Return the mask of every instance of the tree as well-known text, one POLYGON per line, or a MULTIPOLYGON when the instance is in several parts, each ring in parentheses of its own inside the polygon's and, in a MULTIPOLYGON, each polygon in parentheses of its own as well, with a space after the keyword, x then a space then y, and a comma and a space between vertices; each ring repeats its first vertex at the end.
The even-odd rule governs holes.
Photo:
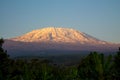
POLYGON ((0 80, 5 80, 9 77, 8 73, 9 75, 9 65, 10 67, 9 62, 10 62, 9 57, 7 54, 7 50, 6 52, 2 47, 2 46, 4 42, 4 40, 2 39, 0 39, 0 80))
POLYGON ((119 46, 119 51, 117 53, 114 57, 114 61, 113 70, 113 76, 115 80, 120 80, 120 48, 119 46))
POLYGON ((95 62, 93 58, 93 55, 95 54, 91 53, 81 61, 78 67, 78 72, 79 78, 84 79, 82 80, 86 80, 89 79, 87 80, 96 79, 97 80, 97 75, 94 68, 95 68, 95 62))
POLYGON ((104 56, 103 54, 99 54, 96 52, 91 52, 87 57, 82 60, 78 68, 79 77, 86 80, 86 79, 91 80, 110 80, 109 75, 110 71, 112 64, 111 66, 112 62, 111 64, 112 56, 111 55, 109 56, 108 57, 105 61, 104 56))

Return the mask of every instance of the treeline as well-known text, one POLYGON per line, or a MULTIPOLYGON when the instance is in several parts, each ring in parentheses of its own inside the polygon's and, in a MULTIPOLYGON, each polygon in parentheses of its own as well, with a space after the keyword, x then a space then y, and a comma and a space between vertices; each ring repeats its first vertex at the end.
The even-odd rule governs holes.
POLYGON ((50 64, 49 61, 45 60, 33 59, 29 60, 17 59, 16 60, 10 59, 11 58, 7 55, 7 51, 5 51, 2 47, 3 42, 4 44, 4 40, 2 39, 0 39, 0 80, 120 80, 120 48, 119 50, 114 56, 110 55, 107 57, 104 56, 104 54, 100 54, 96 52, 92 52, 87 56, 82 59, 78 65, 68 66, 61 66, 50 64))

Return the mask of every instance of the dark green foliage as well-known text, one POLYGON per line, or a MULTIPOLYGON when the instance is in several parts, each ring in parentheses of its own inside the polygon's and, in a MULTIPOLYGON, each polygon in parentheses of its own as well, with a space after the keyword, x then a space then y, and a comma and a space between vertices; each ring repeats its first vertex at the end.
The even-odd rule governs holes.
POLYGON ((113 72, 113 78, 116 80, 120 80, 120 47, 119 50, 115 56, 114 59, 113 72))
POLYGON ((96 79, 97 80, 97 75, 95 69, 95 62, 93 56, 95 54, 91 53, 89 54, 91 55, 89 55, 81 61, 80 65, 78 67, 78 73, 80 78, 84 80, 89 79, 89 80, 96 79))
POLYGON ((6 80, 9 76, 8 77, 9 71, 10 63, 9 65, 10 61, 9 57, 6 52, 8 51, 4 51, 4 48, 3 50, 2 46, 4 42, 4 40, 2 39, 0 39, 0 80, 6 80))
POLYGON ((112 66, 111 64, 113 63, 111 63, 112 57, 111 55, 109 56, 108 57, 105 61, 104 56, 103 54, 99 54, 96 52, 91 52, 87 57, 82 60, 78 68, 79 76, 81 78, 84 80, 88 79, 89 80, 110 80, 108 76, 110 75, 109 72, 110 74, 110 70, 112 66))

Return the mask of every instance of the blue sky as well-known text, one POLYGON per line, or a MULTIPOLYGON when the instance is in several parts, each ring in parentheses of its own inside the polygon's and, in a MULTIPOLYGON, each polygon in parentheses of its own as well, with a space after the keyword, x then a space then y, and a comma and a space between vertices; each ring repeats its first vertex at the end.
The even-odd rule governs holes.
POLYGON ((71 28, 79 30, 79 31, 84 32, 99 39, 111 42, 120 43, 120 0, 0 0, 0 37, 7 38, 15 37, 21 35, 35 29, 37 29, 51 26, 60 27, 71 28))

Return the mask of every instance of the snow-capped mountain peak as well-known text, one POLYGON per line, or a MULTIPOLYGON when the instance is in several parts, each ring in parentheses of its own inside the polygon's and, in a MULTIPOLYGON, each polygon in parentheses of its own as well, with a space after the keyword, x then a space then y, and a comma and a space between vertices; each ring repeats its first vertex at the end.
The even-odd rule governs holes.
POLYGON ((69 43, 79 43, 83 44, 86 43, 90 43, 94 44, 92 43, 99 44, 104 44, 107 42, 99 40, 85 33, 72 29, 66 28, 61 28, 49 27, 47 28, 46 28, 34 30, 21 36, 14 38, 13 38, 10 40, 25 42, 57 42, 62 43, 60 42, 69 43))
POLYGON ((111 52, 116 51, 120 44, 117 44, 111 43, 97 39, 85 33, 72 29, 66 28, 61 28, 50 27, 46 28, 34 30, 21 36, 15 37, 16 38, 6 39, 5 42, 4 47, 10 54, 10 55, 14 56, 18 56, 35 55, 39 55, 44 53, 48 54, 55 53, 67 53, 72 51, 73 54, 77 52, 82 53, 88 51, 94 51, 107 52, 111 52))

